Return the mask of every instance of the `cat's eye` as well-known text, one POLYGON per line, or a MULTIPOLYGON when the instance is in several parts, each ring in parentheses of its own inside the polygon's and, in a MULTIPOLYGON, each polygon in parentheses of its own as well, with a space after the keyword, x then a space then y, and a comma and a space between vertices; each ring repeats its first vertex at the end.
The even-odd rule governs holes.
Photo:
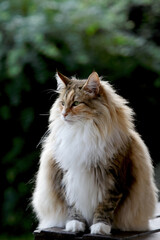
POLYGON ((81 103, 77 101, 76 101, 74 102, 73 102, 72 106, 77 106, 81 103))
POLYGON ((64 106, 64 101, 61 102, 62 106, 64 106))

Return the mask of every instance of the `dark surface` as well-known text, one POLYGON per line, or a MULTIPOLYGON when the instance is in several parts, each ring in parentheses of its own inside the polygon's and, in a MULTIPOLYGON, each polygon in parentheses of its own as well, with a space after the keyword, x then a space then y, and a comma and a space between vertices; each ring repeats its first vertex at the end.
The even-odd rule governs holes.
POLYGON ((126 239, 145 240, 160 240, 160 203, 158 203, 156 211, 155 218, 154 218, 150 220, 150 229, 149 231, 139 232, 124 232, 116 230, 112 230, 111 234, 109 235, 99 235, 89 234, 89 232, 83 233, 76 233, 66 232, 64 229, 60 228, 51 228, 39 230, 34 231, 35 240, 62 240, 66 239, 71 240, 76 240, 80 239, 87 240, 93 240, 91 239, 98 240, 105 240, 109 239, 116 240, 126 239))

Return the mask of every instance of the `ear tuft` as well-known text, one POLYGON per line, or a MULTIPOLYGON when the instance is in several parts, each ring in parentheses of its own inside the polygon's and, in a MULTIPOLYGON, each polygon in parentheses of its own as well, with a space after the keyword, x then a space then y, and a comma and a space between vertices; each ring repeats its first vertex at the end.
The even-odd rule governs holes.
POLYGON ((83 88, 87 93, 93 96, 97 95, 99 93, 100 81, 99 77, 97 73, 98 72, 94 72, 90 74, 86 83, 85 84, 83 88))
POLYGON ((59 89, 64 88, 72 81, 70 79, 59 72, 57 71, 55 76, 57 81, 57 90, 61 90, 59 89))

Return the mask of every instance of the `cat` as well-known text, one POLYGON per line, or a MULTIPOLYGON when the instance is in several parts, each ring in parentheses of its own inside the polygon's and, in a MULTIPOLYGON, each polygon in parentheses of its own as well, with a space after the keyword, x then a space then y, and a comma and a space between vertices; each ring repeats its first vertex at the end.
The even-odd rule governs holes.
POLYGON ((38 228, 61 227, 67 231, 76 232, 85 231, 89 226, 91 234, 110 234, 111 228, 115 228, 125 231, 141 231, 149 229, 149 219, 153 216, 156 203, 157 203, 157 190, 154 180, 154 176, 152 162, 147 148, 140 136, 135 130, 134 121, 134 113, 125 99, 118 95, 111 85, 107 81, 103 81, 96 72, 91 73, 87 80, 79 80, 75 78, 69 78, 58 72, 57 71, 56 76, 58 85, 57 89, 59 96, 53 105, 50 111, 48 135, 43 141, 43 146, 32 201, 33 208, 39 221, 38 228))

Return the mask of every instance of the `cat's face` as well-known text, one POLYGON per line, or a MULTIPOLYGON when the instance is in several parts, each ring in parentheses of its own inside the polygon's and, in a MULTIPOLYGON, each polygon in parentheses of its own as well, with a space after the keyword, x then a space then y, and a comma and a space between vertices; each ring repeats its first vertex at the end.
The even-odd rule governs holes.
POLYGON ((80 121, 85 121, 85 120, 94 118, 98 114, 97 109, 98 109, 97 104, 99 104, 99 99, 100 97, 99 92, 100 84, 100 80, 97 73, 93 72, 89 77, 88 80, 72 80, 66 77, 59 73, 58 74, 58 79, 60 87, 59 107, 60 109, 61 115, 61 119, 62 119, 66 122, 70 123, 80 121))

